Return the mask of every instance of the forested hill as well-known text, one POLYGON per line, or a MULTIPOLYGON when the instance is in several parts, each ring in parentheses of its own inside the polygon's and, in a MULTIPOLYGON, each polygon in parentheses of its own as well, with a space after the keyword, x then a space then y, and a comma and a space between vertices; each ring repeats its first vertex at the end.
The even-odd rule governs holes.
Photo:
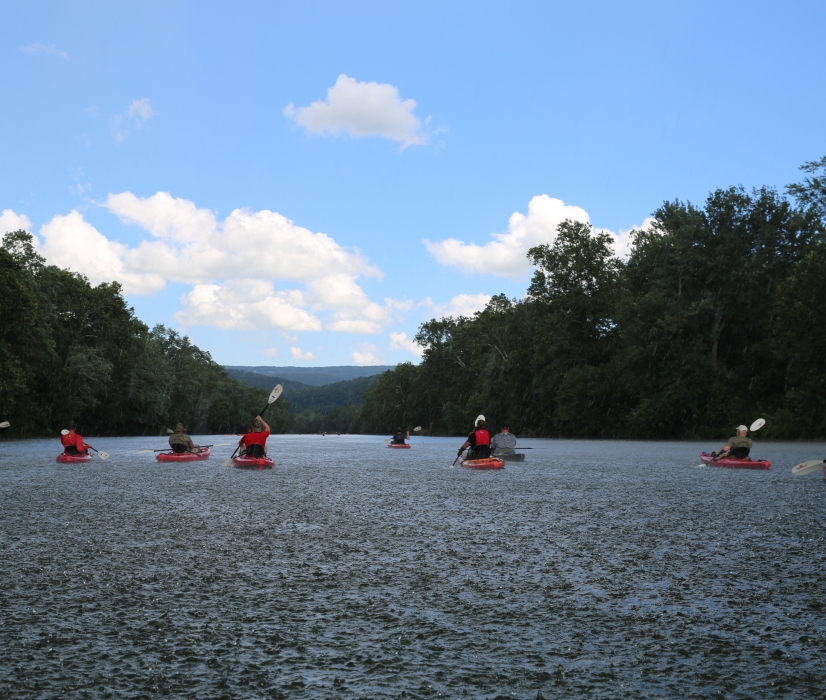
MULTIPOLYGON (((127 306, 116 283, 91 286, 83 276, 47 264, 33 249, 31 234, 19 231, 4 235, 0 255, 0 420, 9 420, 12 427, 1 435, 57 435, 69 420, 75 420, 85 435, 161 434, 180 420, 193 434, 234 432, 246 428, 265 403, 269 390, 255 388, 231 378, 208 354, 190 343, 189 339, 160 325, 150 330, 127 306)), ((271 405, 266 417, 275 432, 285 432, 290 422, 286 400, 271 405)))
POLYGON ((225 366, 225 370, 229 376, 245 383, 251 386, 271 391, 276 384, 281 384, 284 391, 287 395, 314 388, 310 385, 276 376, 265 375, 254 372, 234 369, 225 366))
POLYGON ((658 439, 730 437, 735 425, 766 417, 760 438, 826 439, 826 173, 826 158, 802 167, 809 177, 787 189, 788 198, 766 187, 749 193, 740 188, 716 190, 701 207, 678 201, 664 203, 654 214, 657 223, 650 229, 636 232, 632 252, 627 261, 613 257, 609 235, 595 234, 588 225, 571 221, 561 224, 554 242, 529 249, 528 257, 536 269, 524 300, 511 300, 500 294, 472 318, 437 318, 422 325, 415 339, 425 350, 421 365, 404 364, 382 375, 368 388, 358 423, 365 432, 389 432, 395 425, 424 426, 442 434, 466 434, 477 414, 483 413, 496 426, 504 418, 518 435, 658 439))
MULTIPOLYGON (((391 366, 327 366, 323 367, 233 366, 224 366, 231 373, 238 371, 298 382, 313 386, 320 386, 363 377, 372 377, 394 368, 391 366)), ((282 383, 286 389, 286 385, 282 383)))
POLYGON ((297 433, 338 432, 359 432, 360 409, 363 402, 366 389, 376 380, 377 376, 369 376, 318 386, 312 386, 250 372, 228 369, 229 374, 254 386, 271 387, 276 383, 281 383, 284 389, 284 397, 289 400, 289 412, 292 419, 290 432, 297 433))

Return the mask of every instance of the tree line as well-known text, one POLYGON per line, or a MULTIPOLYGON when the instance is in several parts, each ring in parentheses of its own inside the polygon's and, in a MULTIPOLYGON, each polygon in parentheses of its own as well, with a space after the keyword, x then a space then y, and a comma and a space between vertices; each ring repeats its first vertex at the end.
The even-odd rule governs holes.
POLYGON ((684 439, 727 437, 735 425, 763 416, 769 420, 761 435, 778 439, 826 439, 826 162, 825 158, 802 166, 808 177, 786 189, 786 197, 767 187, 748 192, 739 186, 712 192, 702 207, 679 201, 666 202, 653 214, 655 224, 634 234, 631 256, 622 261, 612 253, 609 234, 595 233, 589 225, 569 220, 560 225, 554 242, 529 249, 528 257, 536 269, 523 300, 499 295, 472 317, 434 319, 423 324, 415 338, 425 353, 418 367, 407 362, 383 374, 368 388, 358 418, 362 432, 388 433, 397 426, 422 426, 437 434, 466 434, 477 414, 483 413, 495 426, 504 419, 520 435, 595 438, 684 439))
MULTIPOLYGON (((50 265, 34 251, 32 235, 22 230, 3 236, 0 257, 0 420, 9 420, 12 426, 5 435, 54 435, 70 420, 76 420, 81 432, 92 435, 160 434, 180 421, 194 434, 231 433, 245 429, 265 404, 269 392, 230 378, 220 365, 187 338, 159 324, 150 330, 127 305, 116 282, 92 286, 82 275, 50 265)), ((266 417, 274 432, 285 432, 290 423, 287 401, 282 398, 270 407, 266 417)))

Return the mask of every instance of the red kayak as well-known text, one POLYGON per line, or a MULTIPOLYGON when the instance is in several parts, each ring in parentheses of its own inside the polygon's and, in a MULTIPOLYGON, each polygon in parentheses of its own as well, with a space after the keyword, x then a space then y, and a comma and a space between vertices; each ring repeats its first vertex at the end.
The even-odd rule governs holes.
POLYGON ((409 449, 410 445, 406 443, 400 444, 389 443, 388 446, 389 448, 400 449, 409 449))
POLYGON ((185 462, 202 461, 208 459, 210 455, 210 449, 205 447, 206 448, 201 448, 199 452, 185 452, 181 453, 169 452, 159 453, 156 458, 159 462, 185 462))
POLYGON ((64 452, 57 456, 56 462, 61 463, 86 463, 92 461, 93 457, 90 453, 82 454, 69 454, 64 452))
POLYGON ((462 467, 476 469, 501 469, 505 467, 505 462, 503 459, 495 457, 488 457, 490 458, 472 459, 467 459, 460 463, 462 467))
POLYGON ((258 458, 243 456, 237 456, 232 459, 234 467, 246 469, 272 469, 275 463, 274 460, 267 457, 258 457, 258 458))
POLYGON ((702 453, 700 457, 702 462, 709 466, 727 468, 768 470, 772 464, 769 461, 763 460, 725 458, 717 458, 710 454, 706 453, 702 453))

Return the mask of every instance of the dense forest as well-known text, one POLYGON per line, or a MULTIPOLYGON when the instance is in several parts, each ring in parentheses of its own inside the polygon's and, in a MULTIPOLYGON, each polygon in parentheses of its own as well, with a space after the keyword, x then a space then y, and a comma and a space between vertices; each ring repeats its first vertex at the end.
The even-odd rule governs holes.
POLYGON ((605 438, 686 439, 730 436, 733 426, 762 416, 769 420, 760 437, 826 439, 826 160, 803 165, 806 179, 788 187, 786 198, 768 187, 748 192, 739 187, 714 191, 702 207, 678 201, 664 203, 654 214, 654 227, 636 231, 630 258, 622 261, 612 254, 609 235, 596 233, 587 224, 563 221, 554 242, 529 249, 528 257, 536 269, 524 299, 516 300, 499 295, 472 317, 434 319, 422 325, 415 339, 425 351, 421 365, 403 364, 384 374, 368 388, 358 421, 362 432, 388 433, 397 425, 422 426, 438 434, 466 434, 475 416, 483 412, 494 425, 504 419, 520 435, 605 438))
MULTIPOLYGON (((234 432, 245 428, 265 404, 268 392, 231 378, 209 355, 192 344, 188 338, 160 325, 150 330, 125 303, 117 283, 101 284, 93 288, 83 276, 47 264, 35 251, 30 233, 18 231, 5 234, 0 254, 0 420, 10 420, 11 428, 2 432, 6 435, 53 435, 70 420, 76 420, 81 432, 90 435, 160 434, 180 420, 194 434, 234 432)), ((266 418, 275 432, 284 432, 290 424, 287 399, 280 399, 269 408, 266 418)))

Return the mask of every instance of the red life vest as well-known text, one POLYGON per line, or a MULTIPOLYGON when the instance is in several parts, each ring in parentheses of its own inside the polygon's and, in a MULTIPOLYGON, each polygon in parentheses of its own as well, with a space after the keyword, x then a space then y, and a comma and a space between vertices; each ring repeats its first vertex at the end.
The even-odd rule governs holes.
POLYGON ((481 428, 474 431, 475 441, 475 446, 490 446, 491 442, 490 432, 486 429, 481 428))

